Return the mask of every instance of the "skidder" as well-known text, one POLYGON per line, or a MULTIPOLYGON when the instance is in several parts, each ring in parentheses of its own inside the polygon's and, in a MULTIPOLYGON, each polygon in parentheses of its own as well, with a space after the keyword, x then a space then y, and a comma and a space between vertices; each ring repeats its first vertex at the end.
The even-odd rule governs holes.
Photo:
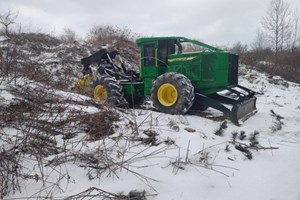
POLYGON ((140 38, 136 42, 140 49, 140 61, 139 72, 128 69, 117 51, 108 52, 106 49, 102 49, 88 57, 82 59, 81 62, 84 67, 83 71, 85 75, 77 82, 77 88, 81 89, 90 86, 93 90, 93 96, 96 101, 103 101, 115 105, 121 104, 123 97, 131 105, 136 105, 142 103, 145 97, 150 97, 155 108, 159 111, 171 114, 184 114, 190 109, 203 111, 210 107, 218 110, 224 113, 234 124, 239 125, 241 121, 244 121, 256 112, 256 101, 255 92, 238 84, 238 56, 201 42, 181 37, 150 37, 148 38, 140 38), (200 51, 190 52, 185 52, 183 47, 187 44, 191 44, 199 47, 200 51), (97 70, 93 75, 90 67, 93 63, 99 65, 97 70), (119 59, 119 64, 114 61, 119 59))

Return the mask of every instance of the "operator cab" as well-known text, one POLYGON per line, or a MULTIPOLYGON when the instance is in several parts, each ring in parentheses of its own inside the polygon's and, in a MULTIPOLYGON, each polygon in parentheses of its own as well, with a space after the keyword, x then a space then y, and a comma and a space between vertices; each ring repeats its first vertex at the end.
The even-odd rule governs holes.
POLYGON ((173 54, 182 53, 182 48, 181 44, 179 40, 169 39, 164 39, 166 40, 161 40, 143 45, 143 52, 142 63, 144 67, 151 66, 160 66, 164 67, 168 66, 168 56, 173 54), (156 53, 157 52, 157 59, 156 57, 156 53), (157 50, 156 49, 158 46, 157 50))

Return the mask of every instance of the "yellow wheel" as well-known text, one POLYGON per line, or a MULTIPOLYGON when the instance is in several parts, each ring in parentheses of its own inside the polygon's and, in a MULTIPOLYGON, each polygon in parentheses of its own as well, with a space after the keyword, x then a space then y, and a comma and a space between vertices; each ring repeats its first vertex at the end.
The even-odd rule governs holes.
POLYGON ((93 88, 93 97, 96 102, 107 103, 107 104, 116 105, 120 105, 122 101, 123 97, 122 87, 117 80, 113 77, 106 75, 103 75, 96 77, 91 85, 93 88))
POLYGON ((159 76, 155 81, 152 88, 151 93, 151 99, 153 103, 154 108, 155 108, 159 111, 166 113, 173 114, 183 114, 187 112, 193 104, 194 98, 194 88, 191 83, 191 82, 187 77, 182 74, 175 72, 169 72, 159 76))
POLYGON ((108 97, 108 93, 106 89, 103 85, 97 85, 94 90, 94 99, 97 101, 106 101, 108 97))
POLYGON ((164 83, 166 84, 161 85, 158 90, 157 94, 158 100, 163 106, 167 106, 168 107, 174 105, 176 102, 178 97, 178 93, 176 87, 173 85, 169 83, 164 83))

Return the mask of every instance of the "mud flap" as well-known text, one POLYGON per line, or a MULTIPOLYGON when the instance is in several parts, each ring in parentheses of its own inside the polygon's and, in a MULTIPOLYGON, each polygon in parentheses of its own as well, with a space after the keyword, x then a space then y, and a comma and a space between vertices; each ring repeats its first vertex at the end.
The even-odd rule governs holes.
POLYGON ((246 100, 239 104, 235 104, 232 108, 231 112, 230 113, 230 119, 234 124, 238 126, 242 124, 241 123, 245 121, 257 112, 256 106, 256 102, 257 98, 255 97, 249 98, 251 99, 246 100))

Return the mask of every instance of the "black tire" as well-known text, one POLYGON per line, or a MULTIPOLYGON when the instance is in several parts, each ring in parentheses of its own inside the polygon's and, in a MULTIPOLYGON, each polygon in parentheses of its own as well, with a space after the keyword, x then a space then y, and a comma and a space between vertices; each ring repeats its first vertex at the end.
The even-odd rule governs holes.
POLYGON ((170 72, 161 75, 156 79, 151 91, 151 99, 155 108, 160 111, 165 113, 172 114, 183 114, 187 112, 190 108, 192 106, 195 95, 194 92, 194 88, 188 78, 182 74, 174 72, 170 72), (172 94, 168 94, 170 91, 170 89, 172 94))
POLYGON ((113 105, 120 105, 122 101, 123 97, 122 87, 117 80, 113 77, 106 75, 100 75, 102 76, 98 76, 92 83, 91 86, 93 89, 93 97, 95 101, 107 103, 113 105))

